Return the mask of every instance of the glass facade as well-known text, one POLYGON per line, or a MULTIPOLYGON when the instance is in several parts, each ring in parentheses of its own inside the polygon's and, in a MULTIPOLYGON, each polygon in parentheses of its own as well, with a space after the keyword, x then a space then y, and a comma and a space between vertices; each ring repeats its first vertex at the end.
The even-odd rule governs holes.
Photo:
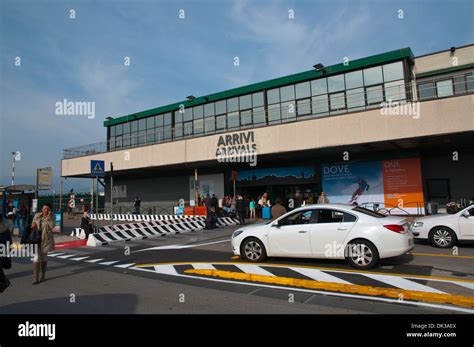
MULTIPOLYGON (((175 111, 139 119, 109 127, 110 149, 115 149, 180 139, 242 129, 268 125, 335 114, 379 106, 381 102, 391 100, 405 100, 408 94, 405 89, 404 66, 402 61, 396 62, 283 86, 249 94, 237 96, 192 107, 182 108, 175 111)), ((439 82, 431 91, 438 88, 438 94, 447 95, 453 90, 444 82, 439 82)), ((473 80, 471 74, 468 88, 472 88, 473 80)))

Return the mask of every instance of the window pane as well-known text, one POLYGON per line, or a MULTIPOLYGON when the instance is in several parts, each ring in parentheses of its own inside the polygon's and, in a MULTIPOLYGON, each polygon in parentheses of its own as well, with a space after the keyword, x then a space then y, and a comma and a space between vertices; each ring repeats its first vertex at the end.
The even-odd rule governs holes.
POLYGON ((262 124, 265 123, 265 112, 264 107, 253 108, 253 123, 254 125, 258 124, 262 124))
POLYGON ((216 117, 216 128, 217 130, 221 130, 226 129, 226 117, 227 116, 224 115, 216 117))
POLYGON ((244 110, 246 111, 241 111, 240 116, 241 126, 245 126, 244 127, 252 125, 252 110, 244 110))
POLYGON ((117 136, 115 139, 115 148, 121 148, 122 146, 122 136, 117 136))
POLYGON ((252 108, 252 97, 249 93, 249 95, 242 96, 239 98, 240 106, 240 110, 243 110, 252 108))
POLYGON ((118 135, 122 135, 123 129, 123 125, 121 124, 119 124, 114 127, 116 127, 115 132, 116 137, 118 135))
POLYGON ((123 134, 129 134, 130 132, 130 123, 128 122, 126 123, 124 123, 123 126, 123 134))
POLYGON ((186 122, 192 120, 192 108, 185 108, 181 110, 181 114, 182 112, 183 122, 186 122))
POLYGON ((183 119, 183 114, 181 112, 177 111, 174 112, 175 118, 175 123, 182 123, 183 119))
POLYGON ((109 142, 109 149, 111 150, 115 149, 115 137, 110 137, 109 142))
POLYGON ((122 146, 123 148, 127 148, 130 147, 130 135, 126 135, 122 137, 122 146))
POLYGON ((174 134, 175 138, 181 138, 183 135, 183 124, 181 123, 177 124, 176 123, 174 130, 174 134))
POLYGON ((281 102, 293 100, 295 99, 295 92, 294 85, 289 85, 291 86, 288 86, 280 88, 280 90, 281 102))
POLYGON ((146 131, 146 142, 147 144, 154 143, 155 139, 155 129, 150 129, 146 131))
POLYGON ((231 112, 233 113, 228 113, 227 121, 227 125, 228 129, 238 128, 240 126, 239 113, 240 112, 231 112))
POLYGON ((436 84, 437 93, 438 97, 450 96, 453 95, 453 89, 452 80, 448 79, 450 80, 437 81, 436 84))
POLYGON ((172 129, 171 125, 165 125, 163 129, 163 136, 164 140, 171 140, 172 138, 172 129))
POLYGON ((149 117, 145 120, 147 121, 147 126, 146 124, 147 129, 153 129, 155 126, 154 117, 149 117))
POLYGON ((469 91, 474 91, 474 73, 471 73, 466 75, 467 89, 469 91))
POLYGON ((434 98, 435 97, 434 84, 431 82, 427 82, 429 83, 422 83, 418 84, 419 98, 422 99, 434 98))
POLYGON ((185 122, 187 123, 183 123, 183 135, 186 136, 191 136, 193 132, 193 123, 191 122, 185 122))
POLYGON ((163 115, 164 119, 164 125, 170 125, 171 127, 172 121, 172 114, 170 113, 166 113, 163 115))
POLYGON ((203 118, 203 106, 202 105, 194 107, 193 112, 194 116, 194 120, 195 119, 203 118))
POLYGON ((146 138, 146 132, 144 129, 143 131, 139 131, 138 134, 138 144, 140 145, 145 144, 146 138))
POLYGON ((333 76, 328 78, 328 88, 329 92, 331 92, 343 90, 345 89, 344 84, 344 76, 342 73, 341 75, 333 76))
POLYGON ((355 88, 363 86, 363 82, 362 71, 355 71, 353 72, 347 73, 345 74, 346 88, 349 89, 355 88))
POLYGON ((155 142, 162 142, 164 140, 163 135, 163 129, 161 126, 160 128, 156 128, 155 131, 155 142))
POLYGON ((111 137, 115 136, 115 130, 116 130, 115 126, 111 126, 109 127, 110 131, 110 135, 111 137))
POLYGON ((227 99, 227 111, 229 112, 233 112, 238 110, 239 109, 238 102, 238 98, 227 99))
POLYGON ((365 103, 364 88, 359 88, 355 89, 347 90, 346 94, 347 96, 347 107, 349 108, 353 108, 365 106, 365 103))
POLYGON ((216 114, 222 114, 227 112, 226 109, 226 102, 225 100, 221 100, 221 101, 216 102, 215 105, 216 114))
POLYGON ((331 111, 337 111, 343 109, 345 109, 345 103, 344 92, 340 93, 332 94, 331 93, 330 98, 331 111))
POLYGON ((312 98, 312 108, 313 114, 326 113, 329 111, 328 100, 328 96, 329 95, 325 94, 324 95, 316 96, 312 98))
POLYGON ((311 103, 309 98, 307 99, 305 99, 297 101, 297 108, 298 116, 309 115, 311 114, 311 103))
POLYGON ((380 103, 383 101, 383 93, 382 86, 376 86, 372 87, 366 88, 367 99, 367 103, 369 104, 373 104, 380 103))
POLYGON ((204 131, 204 122, 202 118, 200 119, 198 119, 194 120, 194 134, 202 134, 204 131))
POLYGON ((144 118, 142 119, 140 119, 139 122, 138 128, 139 131, 146 130, 146 119, 144 118))
POLYGON ((205 117, 213 116, 215 115, 214 104, 215 103, 211 103, 204 105, 204 113, 205 117))
POLYGON ((134 132, 138 131, 138 120, 134 120, 136 121, 132 121, 131 124, 131 132, 134 132))
POLYGON ((267 91, 267 100, 268 104, 280 103, 279 89, 277 87, 276 89, 272 89, 267 91))
POLYGON ((455 76, 454 78, 453 76, 454 84, 453 82, 454 90, 455 94, 461 94, 466 92, 466 85, 464 76, 455 76))
POLYGON ((138 144, 138 132, 135 132, 131 134, 131 146, 137 146, 138 144))
POLYGON ((159 127, 163 126, 163 115, 159 115, 155 116, 155 127, 159 127))
POLYGON ((326 78, 324 78, 320 79, 311 81, 311 87, 312 95, 318 95, 327 93, 327 83, 326 78))
POLYGON ((280 122, 281 118, 281 113, 280 104, 276 104, 268 106, 268 120, 269 124, 275 123, 276 122, 280 122))
POLYGON ((264 106, 264 103, 263 92, 258 92, 260 93, 256 93, 252 94, 252 101, 253 107, 264 106))
POLYGON ((214 117, 210 117, 205 119, 205 133, 213 133, 215 130, 215 119, 214 117))
POLYGON ((377 67, 370 68, 368 69, 364 69, 364 82, 366 86, 369 85, 375 84, 382 83, 382 70, 381 66, 377 66, 377 67))
POLYGON ((385 82, 397 80, 404 79, 403 69, 403 65, 401 61, 400 62, 390 63, 392 64, 387 64, 383 66, 383 77, 385 82))
POLYGON ((392 101, 405 100, 406 98, 404 80, 399 80, 401 81, 397 81, 386 83, 385 84, 385 93, 386 99, 387 101, 392 100, 392 101))
POLYGON ((294 100, 292 100, 292 101, 284 103, 281 104, 281 115, 282 121, 290 121, 296 119, 296 105, 294 100))
POLYGON ((304 82, 295 85, 296 94, 296 98, 298 99, 310 97, 310 82, 304 82))

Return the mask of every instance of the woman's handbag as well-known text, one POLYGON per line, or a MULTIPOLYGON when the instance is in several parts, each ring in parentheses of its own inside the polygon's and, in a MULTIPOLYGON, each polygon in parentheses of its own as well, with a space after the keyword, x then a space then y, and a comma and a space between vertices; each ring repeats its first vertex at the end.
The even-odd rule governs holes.
POLYGON ((26 239, 26 244, 40 244, 41 242, 41 236, 37 228, 35 228, 29 233, 26 239))

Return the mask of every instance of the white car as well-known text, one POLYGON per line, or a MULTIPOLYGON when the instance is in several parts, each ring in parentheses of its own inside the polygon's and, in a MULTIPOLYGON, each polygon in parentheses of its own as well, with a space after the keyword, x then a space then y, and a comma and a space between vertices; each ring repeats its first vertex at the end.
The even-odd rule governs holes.
POLYGON ((474 240, 474 204, 467 207, 454 214, 437 214, 418 218, 411 224, 410 228, 417 239, 428 239, 433 246, 441 248, 450 248, 455 245, 457 241, 474 240))
POLYGON ((257 262, 264 261, 267 256, 274 257, 312 258, 347 259, 352 267, 364 269, 371 268, 378 264, 379 259, 402 255, 414 248, 414 238, 409 228, 408 222, 402 217, 386 216, 364 208, 338 204, 318 204, 298 208, 271 222, 246 226, 237 229, 232 236, 232 252, 248 261, 257 262))

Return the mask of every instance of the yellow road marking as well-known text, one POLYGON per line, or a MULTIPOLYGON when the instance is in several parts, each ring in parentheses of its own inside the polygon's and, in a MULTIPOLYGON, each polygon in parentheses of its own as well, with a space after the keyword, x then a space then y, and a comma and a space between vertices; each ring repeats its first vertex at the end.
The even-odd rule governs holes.
POLYGON ((230 257, 230 259, 239 259, 240 257, 241 256, 236 256, 238 255, 230 257))
POLYGON ((474 256, 459 256, 447 254, 440 254, 422 253, 410 253, 410 254, 418 256, 425 256, 442 257, 457 258, 474 259, 474 256))
POLYGON ((316 269, 326 271, 338 271, 356 273, 363 274, 388 275, 402 277, 410 277, 424 279, 428 279, 452 281, 465 282, 470 283, 474 283, 474 280, 470 280, 454 278, 433 276, 405 274, 396 273, 380 272, 346 269, 335 268, 321 267, 293 264, 284 264, 264 263, 242 262, 215 262, 211 261, 205 262, 192 262, 167 262, 159 263, 143 264, 135 265, 135 267, 146 267, 164 265, 180 265, 203 264, 230 265, 241 264, 246 264, 262 266, 279 267, 296 267, 303 268, 316 269))
POLYGON ((474 297, 468 297, 456 295, 431 293, 427 292, 399 289, 395 288, 391 289, 379 287, 366 286, 309 280, 272 276, 233 272, 228 271, 214 270, 188 269, 184 273, 206 276, 217 277, 226 279, 250 281, 259 283, 283 285, 288 286, 339 292, 358 294, 373 296, 381 296, 403 300, 414 300, 438 303, 445 303, 468 307, 474 307, 474 297))

